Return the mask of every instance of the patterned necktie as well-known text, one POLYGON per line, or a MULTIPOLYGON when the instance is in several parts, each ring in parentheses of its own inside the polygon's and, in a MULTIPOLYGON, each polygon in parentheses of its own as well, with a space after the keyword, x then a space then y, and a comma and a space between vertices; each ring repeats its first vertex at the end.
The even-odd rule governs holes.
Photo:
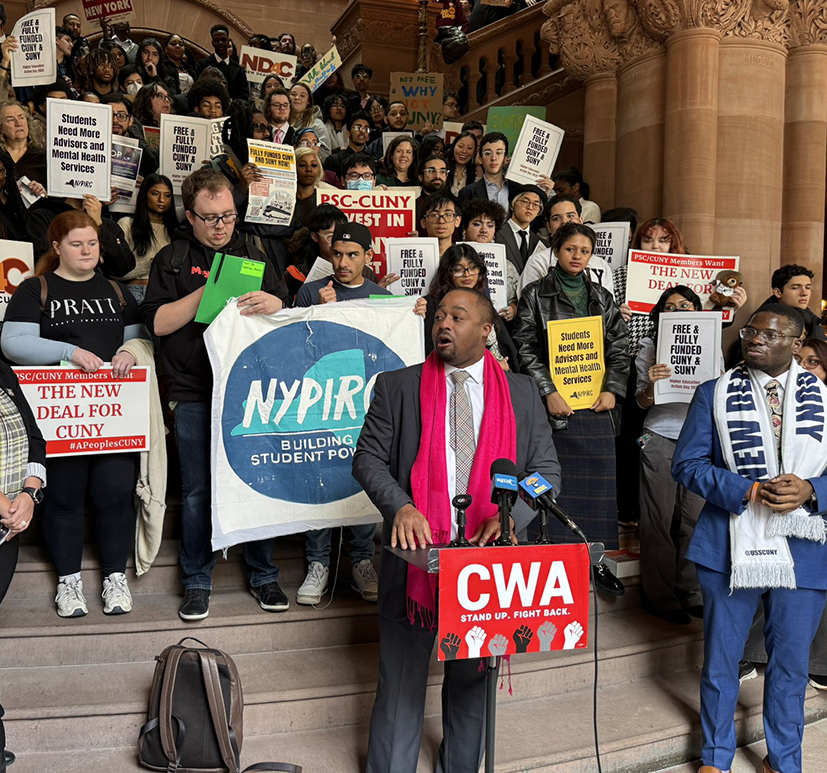
POLYGON ((454 388, 451 393, 450 417, 451 443, 455 453, 456 467, 456 475, 455 494, 461 494, 467 493, 475 449, 475 440, 471 406, 469 396, 464 385, 470 376, 469 372, 458 370, 451 373, 451 378, 454 384, 454 388))
POLYGON ((276 129, 274 133, 274 140, 273 140, 275 144, 280 144, 282 140, 283 136, 283 130, 281 129, 276 129))
POLYGON ((770 410, 770 416, 773 432, 775 436, 779 463, 780 469, 781 456, 782 407, 779 390, 780 384, 777 380, 773 379, 766 384, 767 400, 770 410))

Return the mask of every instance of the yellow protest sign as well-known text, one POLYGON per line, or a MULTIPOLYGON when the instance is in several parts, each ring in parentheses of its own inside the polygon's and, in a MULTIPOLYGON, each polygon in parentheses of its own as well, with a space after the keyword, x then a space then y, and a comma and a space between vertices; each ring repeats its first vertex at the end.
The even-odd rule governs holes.
POLYGON ((590 408, 597 399, 602 389, 605 368, 604 361, 603 322, 601 316, 594 316, 573 319, 548 321, 549 360, 552 379, 559 393, 573 410, 590 408))

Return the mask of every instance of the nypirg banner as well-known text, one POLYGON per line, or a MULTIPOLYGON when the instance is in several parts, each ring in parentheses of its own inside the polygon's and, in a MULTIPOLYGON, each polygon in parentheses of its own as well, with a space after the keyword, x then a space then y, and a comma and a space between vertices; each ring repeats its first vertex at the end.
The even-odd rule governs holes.
POLYGON ((204 333, 214 375, 212 443, 212 549, 219 550, 236 544, 314 529, 379 522, 381 517, 351 474, 353 456, 378 374, 416 364, 424 360, 424 333, 422 319, 413 314, 414 298, 387 299, 380 303, 360 300, 285 310, 270 316, 242 317, 232 300, 204 333))

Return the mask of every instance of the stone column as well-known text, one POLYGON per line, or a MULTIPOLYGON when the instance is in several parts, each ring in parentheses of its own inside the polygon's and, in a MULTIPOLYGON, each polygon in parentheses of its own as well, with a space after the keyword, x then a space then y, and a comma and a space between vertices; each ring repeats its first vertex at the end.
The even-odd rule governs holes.
POLYGON ((698 28, 680 31, 667 39, 664 180, 663 215, 675 221, 684 234, 685 242, 693 253, 710 254, 713 248, 716 210, 715 184, 717 149, 716 141, 718 98, 720 32, 710 29, 698 28))
MULTIPOLYGON (((780 263, 781 223, 784 145, 785 62, 786 50, 778 44, 755 39, 731 37, 720 44, 720 64, 716 201, 717 214, 714 249, 716 255, 741 255, 740 264, 749 298, 747 310, 755 309, 770 293, 770 276, 780 263)), ((697 246, 690 242, 693 251, 697 246)))
POLYGON ((583 174, 590 187, 590 197, 604 210, 614 206, 616 150, 617 146, 617 79, 614 73, 599 73, 588 78, 585 82, 584 143, 583 152, 583 174))
POLYGON ((640 222, 662 214, 663 176, 665 67, 666 57, 662 50, 644 56, 621 69, 618 74, 616 168, 614 205, 636 208, 640 217, 640 222))
MULTIPOLYGON (((827 84, 827 45, 809 45, 790 49, 786 68, 783 191, 781 246, 781 265, 793 263, 804 265, 814 271, 813 298, 821 298, 824 245, 825 183, 827 179, 827 100, 824 95, 827 84)), ((812 308, 817 311, 815 301, 812 308)))

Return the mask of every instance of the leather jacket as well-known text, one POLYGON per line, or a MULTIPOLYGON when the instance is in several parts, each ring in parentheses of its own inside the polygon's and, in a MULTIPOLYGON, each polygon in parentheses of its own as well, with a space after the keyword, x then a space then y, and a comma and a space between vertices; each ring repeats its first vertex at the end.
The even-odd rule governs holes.
MULTIPOLYGON (((547 322, 555 320, 576 318, 575 307, 559 286, 552 271, 547 276, 527 286, 521 297, 512 336, 518 350, 522 372, 533 377, 542 397, 556 391, 549 369, 549 354, 547 342, 547 322)), ((619 398, 625 397, 631 364, 628 349, 628 330, 617 305, 608 291, 600 285, 592 283, 586 274, 585 280, 589 295, 588 306, 589 316, 602 316, 604 332, 604 359, 605 371, 602 391, 612 392, 619 398)), ((567 429, 567 419, 548 416, 553 430, 567 429)), ((616 434, 619 428, 619 406, 617 403, 611 415, 616 434)))

